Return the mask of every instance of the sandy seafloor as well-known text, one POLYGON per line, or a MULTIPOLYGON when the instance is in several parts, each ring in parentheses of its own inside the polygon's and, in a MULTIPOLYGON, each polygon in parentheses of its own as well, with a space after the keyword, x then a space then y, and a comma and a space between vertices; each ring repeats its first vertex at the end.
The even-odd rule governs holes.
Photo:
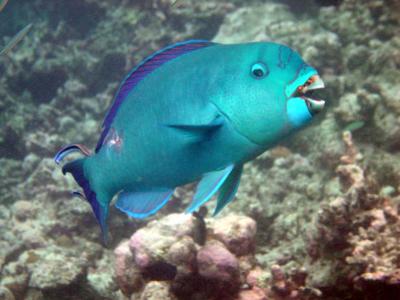
MULTIPOLYGON (((155 299, 211 300, 314 299, 400 299, 400 24, 400 0, 241 1, 149 0, 72 0, 68 1, 10 0, 0 15, 0 45, 6 45, 19 30, 32 22, 31 31, 7 54, 0 58, 0 299, 155 299), (180 214, 188 203, 193 192, 193 184, 176 190, 172 202, 153 217, 142 221, 130 219, 115 209, 111 209, 110 224, 111 241, 107 248, 102 245, 98 226, 87 203, 69 195, 77 187, 71 177, 63 177, 52 156, 62 145, 77 141, 93 149, 99 136, 101 122, 120 81, 131 68, 152 52, 175 42, 189 39, 205 39, 225 43, 256 41, 273 41, 286 44, 299 52, 308 63, 318 69, 326 85, 324 95, 328 106, 310 127, 246 165, 236 200, 216 218, 206 217, 205 222, 193 216, 180 214)), ((212 210, 215 200, 206 205, 212 210)))

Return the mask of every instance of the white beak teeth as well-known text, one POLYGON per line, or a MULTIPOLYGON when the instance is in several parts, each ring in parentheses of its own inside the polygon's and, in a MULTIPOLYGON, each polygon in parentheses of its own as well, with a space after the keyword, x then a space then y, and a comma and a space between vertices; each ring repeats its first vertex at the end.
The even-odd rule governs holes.
POLYGON ((310 98, 304 97, 307 102, 308 100, 310 112, 313 114, 315 114, 322 111, 325 105, 325 101, 323 100, 315 100, 310 98))
POLYGON ((312 90, 321 89, 325 87, 325 85, 321 78, 318 76, 316 76, 316 78, 308 87, 309 90, 312 90))
POLYGON ((302 90, 300 91, 304 94, 308 92, 309 91, 317 90, 322 89, 326 86, 325 85, 321 78, 317 74, 310 78, 313 80, 312 83, 308 84, 309 85, 304 85, 302 90))

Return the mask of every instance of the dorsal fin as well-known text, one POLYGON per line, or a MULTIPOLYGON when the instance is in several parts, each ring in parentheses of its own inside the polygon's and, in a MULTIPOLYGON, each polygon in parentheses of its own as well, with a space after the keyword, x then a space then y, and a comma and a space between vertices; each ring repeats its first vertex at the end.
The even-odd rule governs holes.
POLYGON ((150 73, 165 63, 177 57, 195 50, 213 45, 213 43, 205 40, 190 40, 169 46, 156 52, 142 61, 139 65, 132 70, 121 84, 112 105, 109 110, 103 122, 102 128, 103 129, 95 151, 98 152, 101 147, 119 107, 121 105, 128 94, 140 81, 150 73))

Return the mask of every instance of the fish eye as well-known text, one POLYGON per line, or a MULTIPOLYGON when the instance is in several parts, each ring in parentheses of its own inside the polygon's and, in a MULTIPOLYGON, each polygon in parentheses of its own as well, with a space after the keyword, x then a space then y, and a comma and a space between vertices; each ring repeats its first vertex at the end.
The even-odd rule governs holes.
POLYGON ((263 78, 269 74, 269 71, 267 67, 264 63, 260 62, 258 62, 253 65, 252 65, 251 69, 251 73, 254 78, 259 79, 263 78))

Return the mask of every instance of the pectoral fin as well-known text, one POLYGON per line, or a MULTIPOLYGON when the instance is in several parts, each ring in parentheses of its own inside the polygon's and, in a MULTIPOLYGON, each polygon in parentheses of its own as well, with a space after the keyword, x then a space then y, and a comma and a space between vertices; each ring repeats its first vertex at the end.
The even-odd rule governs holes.
POLYGON ((148 191, 138 192, 121 192, 115 205, 117 208, 125 213, 129 216, 136 218, 145 218, 155 213, 159 210, 166 204, 173 193, 174 189, 162 188, 148 191))
POLYGON ((205 174, 197 186, 197 188, 191 204, 187 209, 188 214, 194 211, 206 202, 217 192, 220 187, 224 182, 232 171, 235 165, 229 165, 229 166, 221 170, 216 171, 205 174))
POLYGON ((213 214, 214 216, 218 214, 223 208, 233 200, 236 193, 238 189, 243 168, 242 164, 239 166, 235 167, 224 182, 219 191, 219 194, 216 207, 213 214))
POLYGON ((218 129, 224 124, 224 120, 222 116, 218 116, 212 121, 208 123, 202 124, 167 124, 166 126, 177 131, 179 133, 193 142, 198 142, 209 139, 215 132, 218 129))

